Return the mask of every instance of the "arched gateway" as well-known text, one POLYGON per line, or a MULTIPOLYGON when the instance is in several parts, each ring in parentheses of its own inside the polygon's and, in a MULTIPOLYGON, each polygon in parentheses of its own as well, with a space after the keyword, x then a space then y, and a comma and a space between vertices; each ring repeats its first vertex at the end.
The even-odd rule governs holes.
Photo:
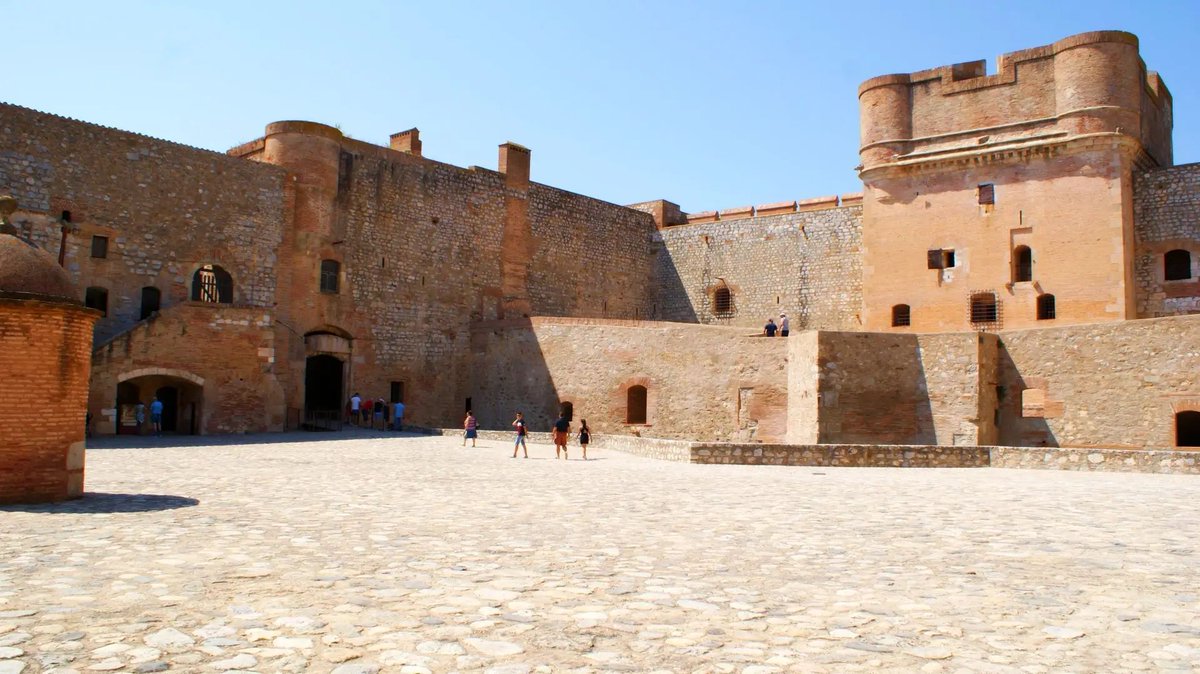
POLYGON ((343 331, 331 329, 314 331, 305 335, 306 358, 305 362, 304 427, 313 430, 332 430, 341 428, 345 398, 344 383, 347 375, 346 366, 352 353, 352 342, 350 336, 343 331))

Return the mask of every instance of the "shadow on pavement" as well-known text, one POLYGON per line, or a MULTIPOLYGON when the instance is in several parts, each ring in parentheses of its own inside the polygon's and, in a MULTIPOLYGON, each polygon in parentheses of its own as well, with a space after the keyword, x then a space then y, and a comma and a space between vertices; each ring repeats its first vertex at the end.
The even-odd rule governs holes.
POLYGON ((82 498, 64 502, 24 505, 20 504, 0 506, 0 512, 23 512, 57 514, 105 514, 162 511, 195 506, 201 503, 196 499, 171 495, 147 494, 128 494, 85 492, 82 498))

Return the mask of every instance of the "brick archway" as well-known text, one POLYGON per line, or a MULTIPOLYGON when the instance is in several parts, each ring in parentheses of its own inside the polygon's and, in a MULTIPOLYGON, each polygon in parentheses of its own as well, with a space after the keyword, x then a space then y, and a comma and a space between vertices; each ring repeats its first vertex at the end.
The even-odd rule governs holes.
POLYGON ((154 376, 171 377, 186 380, 203 388, 205 382, 204 378, 186 371, 173 368, 143 368, 124 373, 118 376, 117 380, 117 384, 134 379, 149 376, 154 376))

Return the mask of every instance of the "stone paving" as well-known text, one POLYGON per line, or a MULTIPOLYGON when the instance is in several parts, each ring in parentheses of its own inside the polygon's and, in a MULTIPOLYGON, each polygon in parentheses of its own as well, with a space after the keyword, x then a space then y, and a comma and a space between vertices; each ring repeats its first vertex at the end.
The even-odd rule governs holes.
POLYGON ((473 451, 450 437, 344 436, 261 436, 188 447, 177 441, 138 440, 138 447, 95 449, 88 454, 88 498, 60 506, 0 508, 0 674, 43 672, 493 672, 985 672, 1191 671, 1200 667, 1200 479, 1191 476, 976 469, 819 469, 671 464, 596 449, 593 461, 555 461, 552 446, 532 446, 532 459, 510 459, 507 444, 489 440, 473 451))

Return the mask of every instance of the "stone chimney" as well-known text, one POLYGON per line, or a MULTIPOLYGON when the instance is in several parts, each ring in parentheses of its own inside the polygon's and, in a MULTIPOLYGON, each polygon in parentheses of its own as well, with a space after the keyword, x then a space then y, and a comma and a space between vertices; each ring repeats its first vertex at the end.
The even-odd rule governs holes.
POLYGON ((499 162, 498 171, 505 175, 507 187, 523 189, 528 187, 530 182, 530 149, 515 143, 508 142, 499 146, 499 162))
POLYGON ((422 145, 419 136, 419 129, 414 128, 407 130, 390 135, 390 147, 394 150, 419 157, 422 156, 422 145))

